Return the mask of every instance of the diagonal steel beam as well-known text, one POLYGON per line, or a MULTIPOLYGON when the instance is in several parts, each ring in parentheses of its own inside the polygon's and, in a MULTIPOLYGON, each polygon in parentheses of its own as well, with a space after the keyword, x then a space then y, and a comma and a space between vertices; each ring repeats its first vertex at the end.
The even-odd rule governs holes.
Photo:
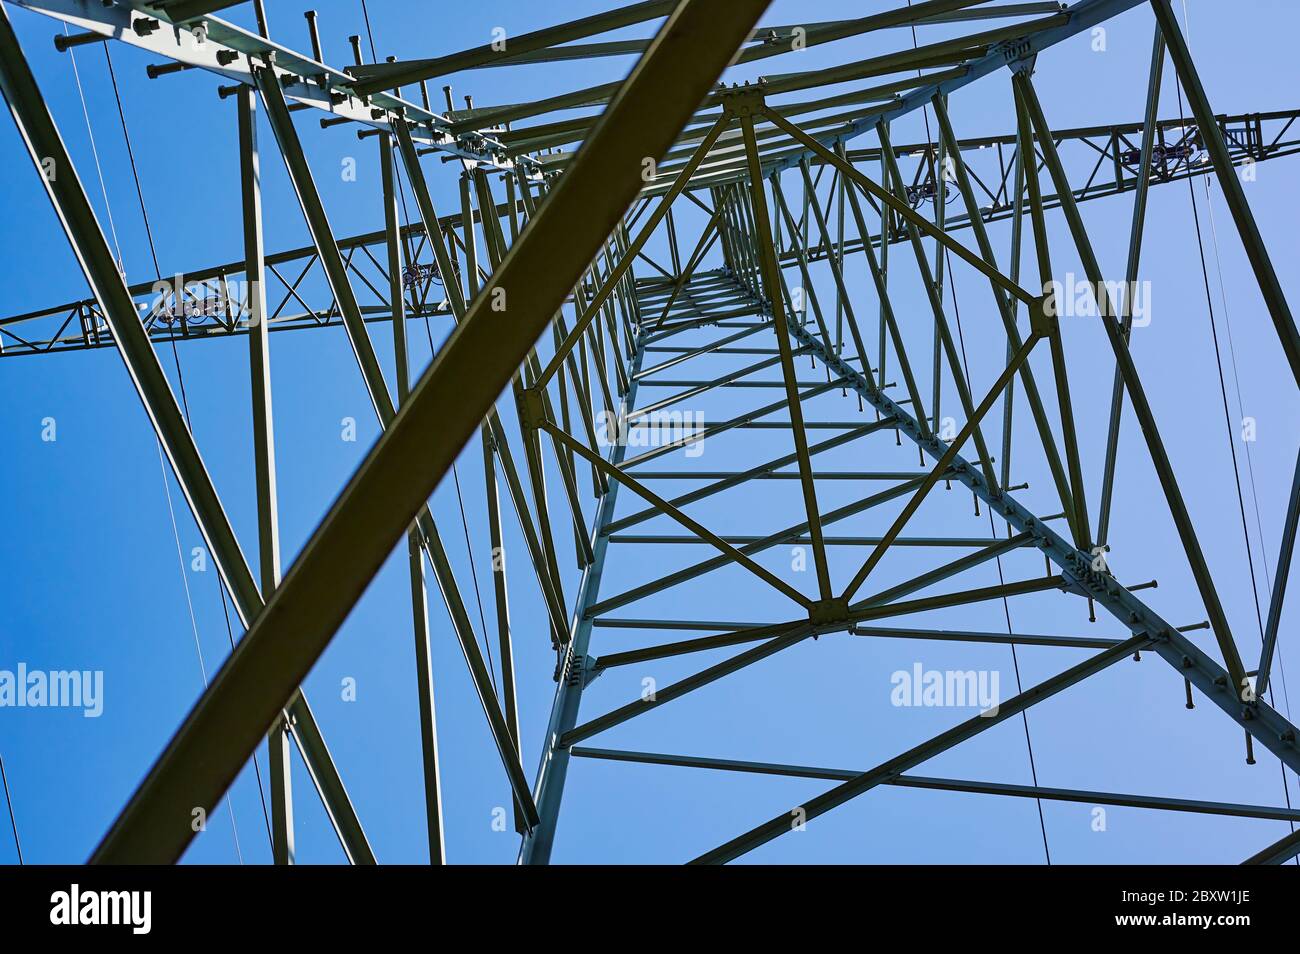
MULTIPOLYGON (((1077 592, 1086 594, 1134 634, 1155 634, 1155 651, 1193 686, 1292 771, 1300 772, 1300 749, 1296 740, 1300 735, 1295 726, 1259 698, 1243 705, 1240 686, 1230 673, 1110 575, 1092 571, 1093 555, 1077 550, 1006 492, 995 497, 972 464, 958 456, 951 469, 954 479, 963 483, 1018 532, 1030 532, 1047 559, 1058 567, 1077 592)), ((922 442, 917 424, 903 408, 879 391, 872 391, 862 376, 833 355, 823 354, 821 358, 849 380, 854 390, 882 412, 896 419, 899 430, 935 459, 941 454, 943 445, 922 442)), ((797 337, 813 350, 820 347, 815 338, 796 326, 797 337)))
MULTIPOLYGON (((1130 290, 1136 287, 1146 222, 1146 214, 1152 177, 1150 172, 1157 130, 1157 119, 1165 53, 1163 35, 1157 26, 1154 37, 1139 166, 1143 173, 1137 179, 1129 243, 1125 287, 1130 290)), ((1123 403, 1123 377, 1118 365, 1114 375, 1100 503, 1096 544, 1104 548, 1108 539, 1113 490, 1123 403)), ((1126 342, 1131 340, 1133 294, 1125 295, 1122 331, 1126 342)))
POLYGON ((691 864, 722 864, 733 860, 793 829, 796 821, 811 820, 937 755, 1101 671, 1151 644, 1151 637, 1137 635, 1029 689, 991 710, 980 714, 913 748, 796 807, 795 813, 785 812, 693 860, 691 864))
MULTIPOLYGON (((263 609, 263 600, 211 479, 144 328, 72 162, 4 9, 0 6, 0 88, 81 269, 112 330, 116 346, 243 624, 249 625, 263 609), (54 176, 46 174, 46 163, 53 163, 54 176)), ((298 686, 306 671, 288 683, 275 703, 262 709, 263 719, 249 723, 250 743, 231 765, 230 779, 251 755, 262 735, 287 712, 303 749, 303 753, 350 859, 366 863, 375 859, 310 710, 298 686)), ((191 810, 200 804, 209 811, 223 792, 216 792, 210 800, 178 806, 172 824, 190 829, 191 810)), ((236 655, 245 644, 242 640, 232 654, 236 655)))
MULTIPOLYGON (((814 632, 823 634, 847 629, 856 633, 858 623, 969 603, 1058 588, 1062 585, 1061 577, 1049 577, 1028 582, 942 594, 903 603, 891 602, 898 597, 910 593, 999 555, 1003 550, 989 548, 980 553, 917 577, 870 599, 849 607, 841 619, 818 625, 814 632)), ((741 631, 686 640, 604 655, 596 659, 595 668, 602 669, 673 656, 734 646, 766 639, 774 635, 787 624, 777 627, 750 627, 741 631)), ((1022 546, 1025 542, 1018 540, 1009 550, 1022 546)))
MULTIPOLYGON (((1054 374, 1061 428, 1070 485, 1068 498, 1064 493, 1061 498, 1070 502, 1071 519, 1076 547, 1092 553, 1091 533, 1067 369, 1059 322, 1053 322, 1048 339, 1054 374)), ((1037 161, 1026 166, 1025 176, 1041 285, 1046 293, 1054 280, 1037 161)), ((940 115, 951 145, 955 141, 944 110, 940 115)), ((959 175, 965 175, 965 164, 958 158, 959 175)), ((969 195, 970 189, 968 180, 963 180, 963 189, 969 195)), ((1057 315, 1062 305, 1053 298, 1057 315)), ((977 234, 982 234, 982 223, 977 223, 977 234)), ((1024 137, 1027 143, 1030 139, 1027 131, 1024 137)), ((936 103, 936 112, 942 108, 936 103)))
POLYGON ((1300 854, 1300 830, 1297 830, 1245 860, 1242 865, 1278 865, 1283 864, 1300 854))
MULTIPOLYGON (((599 615, 729 564, 727 557, 715 558, 695 564, 601 601, 589 607, 588 614, 599 615)), ((919 486, 922 477, 916 477, 847 505, 822 514, 820 518, 824 525, 861 513, 897 498, 919 486)), ((752 554, 799 537, 808 532, 809 524, 805 523, 789 526, 766 536, 757 542, 740 548, 745 554, 752 554)))
POLYGON ((646 487, 619 467, 609 463, 550 422, 544 422, 542 427, 554 437, 603 472, 606 476, 618 481, 663 513, 680 523, 699 537, 715 547, 732 560, 738 563, 798 604, 808 607, 811 601, 796 589, 726 542, 646 487))
MULTIPOLYGON (((907 229, 921 281, 929 301, 935 322, 936 332, 946 358, 964 412, 968 421, 976 420, 975 408, 971 394, 971 386, 949 324, 943 302, 943 288, 931 268, 917 229, 909 224, 907 229)), ((877 127, 882 146, 882 166, 886 174, 886 186, 892 186, 893 195, 900 200, 905 196, 905 184, 893 151, 888 126, 882 123, 877 127)), ((982 470, 991 488, 997 488, 996 480, 982 426, 976 422, 973 435, 982 470)), ((982 257, 995 272, 996 265, 981 247, 982 257)), ((917 408, 914 415, 921 426, 925 423, 921 408, 917 408)), ((1024 375, 1028 362, 1020 365, 1020 372, 1024 375)), ((1001 288, 994 282, 995 294, 1001 288)), ((942 250, 936 249, 937 261, 942 250)), ((1015 356, 1013 350, 1008 358, 1015 356)), ((883 272, 881 283, 884 288, 883 272)), ((900 355, 900 363, 905 359, 900 355)), ((882 346, 882 364, 884 351, 882 346)))
MULTIPOLYGON (((1003 783, 901 774, 888 779, 883 784, 901 787, 979 794, 1032 798, 1213 815, 1292 821, 1300 821, 1300 810, 1256 805, 1003 783)), ((822 767, 575 746, 571 753, 575 757, 778 776, 848 782, 860 775, 862 771, 822 767)))
MULTIPOLYGON (((705 137, 696 153, 679 174, 672 187, 659 201, 650 217, 642 227, 628 249, 624 251, 616 268, 605 280, 592 300, 581 313, 572 331, 533 383, 533 387, 544 387, 594 319, 607 298, 631 267, 634 260, 670 209, 673 203, 690 182, 695 169, 707 154, 713 143, 731 121, 730 115, 723 115, 705 137)), ((653 162, 657 157, 651 156, 645 158, 653 162)))
POLYGON ((802 410, 802 398, 797 387, 792 350, 784 305, 778 290, 781 284, 780 269, 774 250, 764 180, 758 160, 758 151, 754 136, 753 112, 743 100, 738 100, 741 111, 738 116, 742 126, 749 164, 749 185, 756 231, 752 234, 762 268, 762 277, 780 354, 787 403, 790 416, 804 504, 807 518, 821 600, 829 600, 832 595, 831 582, 808 446, 802 410))
MULTIPOLYGON (((955 75, 950 71, 928 77, 925 84, 900 97, 888 112, 881 115, 873 114, 851 124, 847 130, 824 134, 820 142, 825 146, 848 141, 871 130, 880 122, 889 123, 907 114, 924 108, 938 95, 947 95, 1007 66, 1009 48, 1028 57, 1061 43, 1144 2, 1144 0, 1079 0, 1067 9, 1065 23, 1035 30, 1009 44, 999 44, 986 54, 960 68, 955 75)), ((773 169, 793 168, 803 156, 812 154, 815 150, 801 149, 778 157, 772 164, 773 169)))
MULTIPOLYGON (((751 468, 719 477, 711 483, 669 500, 673 506, 680 507, 742 484, 749 480, 763 478, 779 468, 797 462, 797 456, 793 451, 787 454, 751 468)), ((848 430, 842 434, 810 446, 808 451, 810 456, 841 446, 889 425, 887 421, 869 423, 848 430)), ((610 535, 653 518, 658 512, 653 508, 646 508, 612 522, 608 529, 610 535)), ((663 477, 662 473, 638 473, 633 475, 643 480, 654 477, 663 477)), ((708 475, 695 475, 701 477, 708 475)))
MULTIPOLYGON (((393 425, 397 413, 373 344, 369 337, 318 190, 276 76, 270 68, 257 68, 254 72, 295 191, 344 322, 344 326, 379 423, 385 431, 393 425)), ((426 501, 414 519, 465 660, 514 796, 531 822, 537 820, 526 778, 512 742, 492 684, 492 676, 486 664, 443 543, 426 501)), ((431 241, 442 236, 435 228, 429 232, 431 241)), ((455 286, 449 278, 443 287, 455 286)), ((454 274, 449 268, 443 275, 454 274)))
MULTIPOLYGON (((192 805, 211 806, 220 797, 296 685, 310 669, 500 391, 549 322, 570 288, 632 201, 640 186, 641 158, 663 153, 768 4, 765 0, 734 0, 723 10, 700 0, 682 0, 609 107, 608 114, 508 255, 494 281, 508 294, 505 316, 492 310, 493 296, 480 294, 401 410, 341 494, 247 634, 178 731, 95 853, 96 861, 175 860, 194 835, 189 823, 192 805)), ((10 72, 12 59, 5 56, 0 76, 10 72)))
POLYGON ((1013 81, 1019 100, 1030 119, 1044 159, 1062 199, 1062 208, 1089 281, 1098 297, 1098 308, 1103 326, 1124 376, 1124 380, 1169 508, 1233 684, 1243 693, 1248 691, 1247 678, 1210 570, 1167 454, 1138 373, 1123 339, 1095 252, 1075 202, 1040 103, 1027 72, 1017 72, 1013 81))
POLYGON ((1257 669, 1255 692, 1256 697, 1263 697, 1267 691, 1280 624, 1300 520, 1300 454, 1298 454, 1287 510, 1282 533, 1260 659, 1257 669))
POLYGON ((934 486, 956 459, 961 447, 975 430, 981 420, 993 406, 999 396, 1027 358, 1042 334, 1039 330, 1035 330, 992 385, 988 393, 909 500, 880 543, 873 550, 845 590, 842 598, 849 600, 883 558, 893 541, 904 528, 934 486))
POLYGON ((1283 352, 1286 357, 1296 383, 1300 387, 1300 333, 1239 178, 1236 174, 1218 123, 1181 30, 1168 0, 1151 0, 1151 6, 1201 133, 1203 143, 1210 158, 1263 297, 1275 326, 1283 352))
MULTIPOLYGON (((615 480, 600 500, 594 520, 594 559, 583 571, 572 633, 561 661, 559 686, 553 703, 535 789, 541 824, 524 835, 518 858, 522 864, 546 864, 553 847, 570 757, 568 749, 558 747, 558 739, 576 724, 583 691, 589 679, 589 646, 594 622, 587 610, 598 595, 605 567, 609 539, 604 530, 612 519, 621 485, 615 480)), ((638 382, 634 372, 623 406, 624 411, 635 403, 638 382)), ((609 458, 614 465, 620 465, 627 448, 624 443, 615 443, 609 458)), ((644 348, 639 346, 633 354, 631 367, 635 373, 644 355, 644 348)))
POLYGON ((562 736, 558 744, 569 745, 630 719, 749 666, 806 638, 853 629, 859 622, 896 617, 978 602, 1063 588, 1066 584, 1062 576, 1049 576, 1010 584, 945 593, 904 602, 858 606, 834 618, 789 621, 723 634, 614 654, 599 659, 592 665, 607 667, 766 640, 762 645, 746 651, 657 691, 652 698, 643 697, 581 725, 562 736))
MULTIPOLYGON (((513 458, 505 429, 501 422, 494 403, 488 410, 486 417, 506 479, 512 502, 548 612, 554 641, 563 642, 567 629, 564 607, 556 581, 552 578, 513 458)), ((428 187, 407 123, 400 117, 393 121, 394 133, 420 216, 440 274, 454 276, 456 272, 428 187)), ((466 307, 464 294, 458 282, 453 279, 444 282, 453 319, 458 323, 463 319, 466 307)), ((469 289, 477 291, 479 286, 475 242, 466 244, 467 261, 466 279, 469 289)), ((460 223, 472 234, 472 216, 463 210, 460 223)))

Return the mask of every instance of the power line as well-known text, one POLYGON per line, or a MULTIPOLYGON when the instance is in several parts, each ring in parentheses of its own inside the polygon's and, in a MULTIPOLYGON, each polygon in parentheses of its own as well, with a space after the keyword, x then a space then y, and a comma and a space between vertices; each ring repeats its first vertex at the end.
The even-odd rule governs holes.
MULTIPOLYGON (((967 382, 971 381, 962 327, 956 285, 956 279, 949 250, 945 247, 943 251, 943 260, 947 267, 948 279, 947 287, 951 292, 964 372, 967 382)), ((940 175, 947 175, 936 168, 934 142, 929 119, 929 109, 927 105, 922 110, 926 133, 927 146, 925 160, 928 164, 931 177, 937 184, 940 175)), ((1038 782, 1035 758, 1026 710, 1021 713, 1027 749, 1032 784, 1037 788, 1038 782)), ((1040 829, 1046 862, 1049 867, 1052 863, 1043 807, 1041 798, 1036 796, 1035 800, 1040 824, 1040 829)), ((1010 647, 1018 695, 1023 691, 1016 644, 1012 641, 1010 647)), ((1008 636, 1014 635, 1007 597, 1003 594, 1002 600, 1008 636)), ((1001 555, 995 558, 1000 585, 1006 587, 1001 555)), ((915 21, 911 25, 911 34, 914 50, 918 49, 918 40, 915 21)), ((996 535, 992 508, 987 508, 991 535, 996 535)), ((936 218, 938 213, 938 198, 944 193, 936 189, 936 218)), ((1011 526, 1007 524, 1007 535, 1011 537, 1011 526)), ((922 77, 922 70, 918 68, 917 75, 922 77)), ((908 8, 912 7, 912 0, 908 0, 908 8)), ((974 499, 978 510, 978 496, 974 499)))
MULTIPOLYGON (((1187 181, 1194 222, 1207 308, 1219 379, 1227 440, 1230 451, 1242 530, 1251 582, 1251 590, 1261 642, 1265 635, 1252 547, 1247 519, 1239 465, 1229 407, 1223 363, 1211 290, 1203 235, 1193 180, 1189 177, 1187 181)), ((1244 411, 1231 334, 1230 318, 1225 293, 1223 297, 1225 329, 1228 336, 1232 367, 1239 408, 1244 411)), ((1289 785, 1284 765, 1279 761, 1286 805, 1291 808, 1289 785)), ((1213 234, 1221 293, 1224 285, 1216 228, 1213 234)), ((1257 524, 1259 523, 1258 496, 1254 486, 1252 465, 1250 475, 1257 524)), ((1181 84, 1176 86, 1180 119, 1185 121, 1181 84)), ((1189 12, 1183 0, 1184 28, 1191 44, 1189 12)), ((1213 230, 1213 213, 1208 180, 1205 184, 1207 206, 1213 230)), ((1283 673, 1280 654, 1278 660, 1279 672, 1283 673)), ((1288 824, 1292 832, 1296 830, 1294 821, 1288 824)), ((1261 528, 1260 544, 1263 552, 1264 544, 1261 528)), ((1286 688, 1284 672, 1282 678, 1284 693, 1286 688)), ((1293 860, 1300 866, 1300 855, 1293 860)), ((1249 443, 1247 443, 1248 466, 1249 462, 1249 443)), ((1271 585, 1266 581, 1266 585, 1271 593, 1271 585)), ((1288 717, 1290 707, 1287 699, 1288 717)))
MULTIPOLYGON (((161 270, 133 147, 110 51, 110 44, 104 43, 103 47, 106 65, 115 101, 147 241, 157 280, 162 282, 161 270)), ((162 474, 182 578, 205 690, 209 685, 190 594, 166 470, 162 468, 162 474)), ((187 429, 193 434, 193 430, 183 372, 174 336, 170 344, 187 429)), ((253 760, 268 838, 272 835, 259 765, 255 754, 253 760)), ((226 802, 231 822, 236 854, 241 865, 243 860, 232 800, 227 791, 226 802)), ((224 613, 229 644, 233 652, 234 642, 222 581, 218 578, 216 582, 224 613)), ((181 288, 173 290, 175 300, 183 310, 185 290, 181 288)), ((160 468, 162 464, 162 449, 159 443, 160 468)))
POLYGON ((23 865, 24 863, 11 795, 4 766, 3 756, 0 756, 0 782, 2 782, 10 820, 19 865, 23 865))

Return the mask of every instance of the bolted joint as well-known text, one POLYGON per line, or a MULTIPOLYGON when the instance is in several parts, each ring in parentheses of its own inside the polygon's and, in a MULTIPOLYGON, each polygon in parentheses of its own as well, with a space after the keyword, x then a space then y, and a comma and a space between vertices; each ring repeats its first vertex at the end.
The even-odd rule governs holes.
POLYGON ((724 109, 736 118, 754 116, 762 112, 765 106, 766 82, 760 81, 752 84, 747 81, 744 85, 734 86, 719 91, 724 109))
POLYGON ((1042 338, 1050 337, 1058 328, 1058 305, 1055 300, 1055 294, 1050 290, 1041 296, 1037 298, 1029 309, 1032 333, 1037 337, 1042 338))
POLYGON ((596 658, 589 655, 580 656, 570 655, 565 660, 562 676, 564 682, 571 687, 584 688, 600 675, 603 669, 598 667, 596 658))
POLYGON ((1014 74, 1032 77, 1035 71, 1037 55, 1028 39, 1023 37, 1001 42, 993 47, 989 52, 1001 54, 1014 74))
POLYGON ((1080 595, 1091 598, 1099 598, 1109 594, 1108 580, 1105 574, 1092 569, 1091 564, 1085 560, 1079 559, 1072 562, 1071 569, 1062 572, 1062 576, 1067 580, 1069 589, 1080 595))
POLYGON ((544 394, 539 387, 520 388, 517 400, 517 406, 520 422, 523 427, 534 430, 540 429, 542 423, 546 420, 544 398, 544 394))
POLYGON ((820 600, 812 605, 809 609, 809 622, 816 626, 842 624, 850 623, 848 601, 841 597, 820 600))

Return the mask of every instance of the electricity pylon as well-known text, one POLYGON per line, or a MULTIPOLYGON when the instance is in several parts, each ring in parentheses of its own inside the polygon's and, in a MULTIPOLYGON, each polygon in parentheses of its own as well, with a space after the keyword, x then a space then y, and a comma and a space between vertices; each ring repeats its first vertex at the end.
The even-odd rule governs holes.
MULTIPOLYGON (((226 81, 241 153, 243 257, 168 279, 129 281, 120 271, 6 14, 0 15, 0 88, 90 287, 89 297, 0 320, 0 354, 10 358, 110 346, 120 353, 246 632, 96 851, 93 861, 176 861, 191 839, 194 808, 211 809, 264 739, 270 751, 275 860, 292 860, 293 808, 287 769, 290 738, 306 761, 350 862, 376 859, 300 685, 386 557, 404 541, 409 555, 429 856, 445 858, 425 587, 432 573, 511 791, 523 863, 549 861, 573 758, 821 779, 833 785, 694 859, 729 862, 880 785, 1298 821, 1300 812, 1263 806, 911 775, 922 763, 1143 651, 1163 659, 1197 692, 1292 772, 1300 769, 1294 726, 1266 701, 1300 508, 1300 465, 1291 486, 1260 659, 1243 659, 1130 349, 1134 298, 1114 300, 1078 206, 1089 200, 1133 194, 1125 289, 1139 282, 1151 188, 1212 175, 1222 190, 1290 370, 1300 385, 1300 338, 1237 169, 1294 153, 1294 112, 1216 116, 1167 0, 1080 0, 1072 4, 928 0, 843 21, 760 27, 767 0, 651 0, 466 51, 404 62, 324 64, 313 13, 310 56, 273 40, 259 3, 256 34, 212 15, 232 3, 197 0, 88 4, 67 0, 14 0, 82 30, 55 44, 128 43, 162 59, 150 76, 200 68, 226 81), (830 633, 857 638, 1069 648, 1087 657, 877 766, 849 770, 593 746, 598 734, 830 633), (281 580, 269 362, 270 331, 343 328, 383 434, 281 580), (257 575, 246 560, 155 351, 158 343, 238 336, 249 340, 259 525, 257 575), (1033 84, 1037 57, 1137 6, 1152 9, 1156 22, 1145 116, 1127 125, 1055 128, 1033 84), (1202 602, 1204 625, 1166 620, 1111 572, 1106 558, 1121 422, 1129 409, 1202 602), (1102 479, 1090 486, 1072 396, 1047 211, 1060 211, 1111 352, 1102 479), (502 546, 507 513, 517 526, 556 660, 556 694, 535 779, 522 765, 517 698, 502 546), (497 631, 477 634, 428 498, 466 444, 483 459, 497 631), (380 151, 382 230, 340 239, 333 231, 292 114, 320 111, 322 126, 354 127, 380 151), (613 56, 636 57, 626 80, 506 106, 434 109, 426 82, 464 70, 613 56), (1129 634, 1115 638, 894 626, 897 618, 1034 594, 1104 612, 1129 634), (264 110, 312 236, 310 247, 268 254, 262 241, 257 111, 264 110), (877 33, 893 37, 941 23, 948 38, 834 66, 735 82, 748 63, 877 33), (973 380, 950 287, 956 263, 989 287, 985 318, 1007 358, 990 381, 973 380), (601 673, 721 651, 729 654, 606 712, 583 707, 584 692, 601 673), (956 485, 990 516, 987 537, 907 532, 936 489, 956 485), (984 139, 958 139, 950 116, 968 85, 1003 86, 1008 128, 984 139), (740 535, 719 530, 709 504, 724 500, 757 518, 776 488, 797 489, 795 521, 740 535), (691 450, 758 430, 791 436, 781 453, 719 471, 691 450), (625 559, 652 568, 676 545, 709 555, 617 593, 602 586, 606 569, 625 559), (1020 502, 1011 467, 1027 453, 1044 463, 1060 513, 1037 514, 1020 502), (665 615, 681 587, 723 572, 722 620, 665 615), (407 323, 437 316, 455 325, 418 381, 411 378, 407 323), (461 209, 439 216, 422 160, 431 154, 459 172, 461 209), (1168 59, 1192 115, 1161 117, 1161 85, 1168 59), (1001 560, 1032 548, 1045 558, 1043 573, 1005 580, 1001 560), (380 322, 392 330, 396 373, 388 382, 369 331, 380 322), (893 123, 924 111, 931 141, 894 143, 893 123), (880 566, 904 549, 925 568, 885 587, 880 566), (598 629, 638 630, 649 644, 613 650, 596 638, 598 629), (762 561, 777 546, 811 557, 811 574, 762 561), (997 563, 999 585, 955 588, 958 575, 997 563), (658 20, 652 39, 581 41, 658 20), (915 466, 863 466, 892 457, 880 444, 911 447, 915 466), (1010 256, 995 251, 989 225, 1010 222, 1010 256), (849 503, 825 507, 832 486, 853 489, 849 503), (735 412, 733 393, 753 390, 760 402, 735 412), (1031 418, 1012 429, 1017 388, 1031 418), (687 251, 687 214, 706 222, 687 251), (1213 635, 1213 653, 1188 637, 1197 628, 1213 635), (580 569, 576 590, 564 584, 569 559, 580 569), (401 221, 408 187, 416 220, 401 221), (498 645, 499 675, 482 642, 498 645), (677 523, 676 535, 637 528, 677 523)), ((1250 859, 1277 863, 1300 853, 1294 833, 1250 859)))

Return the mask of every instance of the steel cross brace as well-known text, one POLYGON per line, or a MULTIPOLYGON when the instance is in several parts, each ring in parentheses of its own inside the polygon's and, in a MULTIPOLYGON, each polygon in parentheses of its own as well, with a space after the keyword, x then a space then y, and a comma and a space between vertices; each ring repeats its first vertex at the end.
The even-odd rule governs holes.
MULTIPOLYGON (((215 804, 296 686, 325 649, 350 610, 417 515, 506 382, 548 326, 565 298, 565 286, 580 274, 635 198, 640 157, 664 151, 766 6, 766 0, 732 0, 722 12, 696 0, 682 0, 621 89, 575 166, 558 184, 502 264, 496 280, 527 292, 513 295, 507 323, 484 316, 492 307, 484 294, 477 297, 400 412, 341 493, 239 645, 182 724, 101 845, 98 860, 174 860, 193 837, 187 806, 215 804), (177 824, 177 807, 186 807, 185 825, 177 824)), ((117 276, 121 299, 127 299, 124 282, 117 276)))
MULTIPOLYGON (((254 75, 299 202, 317 249, 362 377, 381 428, 386 431, 393 425, 397 412, 375 350, 360 314, 358 305, 323 206, 280 86, 270 68, 257 67, 254 75)), ((491 679, 428 503, 419 510, 415 523, 437 583, 515 797, 530 823, 537 820, 525 778, 491 679)), ((436 248, 442 237, 434 226, 425 226, 436 248)), ((405 134, 406 125, 398 124, 399 139, 405 134)), ((451 293, 455 282, 445 283, 451 293)), ((439 253, 440 262, 445 262, 445 253, 439 253)), ((442 274, 451 275, 449 266, 442 274)))
MULTIPOLYGON (((1081 0, 1068 9, 1069 18, 1064 24, 1044 29, 1014 41, 1008 41, 977 61, 967 64, 958 76, 920 87, 901 97, 893 108, 883 113, 874 113, 848 125, 847 130, 817 137, 828 149, 868 132, 879 123, 889 123, 902 116, 929 105, 936 96, 944 96, 1004 67, 1010 59, 1031 56, 1147 1, 1145 0, 1081 0)), ((765 173, 793 168, 811 151, 803 150, 783 155, 777 162, 764 165, 765 173)))
POLYGON ((795 828, 791 818, 798 818, 800 823, 823 814, 945 751, 1026 710, 1030 707, 1113 665, 1128 655, 1147 647, 1153 641, 1148 635, 1137 635, 1029 688, 994 708, 984 711, 827 791, 805 802, 788 813, 783 813, 692 860, 691 864, 722 864, 733 860, 795 828))
MULTIPOLYGON (((570 757, 569 749, 558 744, 561 737, 576 726, 583 688, 589 680, 593 660, 588 654, 594 619, 589 610, 598 597, 610 539, 606 530, 615 513, 619 482, 611 481, 597 508, 591 539, 594 558, 583 570, 568 644, 563 647, 557 689, 548 725, 534 792, 534 799, 541 822, 523 837, 519 855, 519 864, 548 864, 552 850, 570 757)), ((630 367, 630 384, 622 402, 621 414, 625 415, 634 407, 639 382, 637 377, 644 355, 643 343, 635 350, 630 367)), ((627 451, 627 442, 618 442, 613 449, 611 465, 620 466, 627 451)))
MULTIPOLYGON (((886 780, 883 784, 894 786, 1108 805, 1288 821, 1300 821, 1300 810, 1268 806, 1120 793, 901 774, 886 780)), ((573 757, 801 778, 842 782, 851 780, 862 774, 862 770, 800 765, 579 746, 574 746, 571 751, 573 757)))
MULTIPOLYGON (((137 313, 73 163, 3 7, 0 7, 0 89, 85 278, 113 330, 116 347, 210 553, 241 622, 247 627, 266 605, 196 444, 137 313), (46 177, 42 163, 49 158, 59 175, 46 177)), ((290 727, 350 862, 374 863, 374 855, 301 688, 295 688, 263 728, 270 729, 281 718, 290 727)), ((168 823, 189 827, 189 805, 167 818, 168 823)))
MULTIPOLYGON (((1093 557, 1076 548, 1030 512, 1009 493, 992 494, 977 467, 958 454, 953 461, 951 473, 1019 533, 1029 534, 1038 548, 1055 564, 1074 592, 1093 600, 1136 635, 1150 635, 1153 649, 1215 704, 1294 772, 1300 772, 1300 750, 1296 743, 1296 728, 1285 717, 1259 699, 1244 701, 1231 683, 1227 671, 1110 575, 1092 570, 1093 557)), ((871 389, 865 379, 850 364, 827 352, 813 335, 791 322, 791 333, 837 373, 865 400, 896 421, 898 430, 918 444, 935 461, 943 456, 948 446, 936 437, 925 440, 915 419, 902 407, 881 391, 871 389)))

